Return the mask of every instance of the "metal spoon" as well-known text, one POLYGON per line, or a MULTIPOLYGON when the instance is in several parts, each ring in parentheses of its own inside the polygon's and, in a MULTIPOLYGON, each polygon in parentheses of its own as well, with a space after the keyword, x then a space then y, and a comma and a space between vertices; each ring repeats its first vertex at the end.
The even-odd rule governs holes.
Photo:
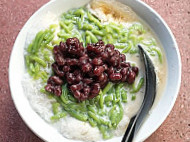
POLYGON ((137 114, 133 117, 132 117, 130 121, 127 129, 123 137, 122 142, 132 142, 134 137, 139 129, 141 125, 143 120, 147 115, 147 114, 152 106, 155 98, 156 92, 156 76, 153 64, 152 62, 144 50, 139 44, 138 46, 139 50, 142 57, 144 61, 145 68, 146 82, 146 86, 144 98, 141 106, 137 114))

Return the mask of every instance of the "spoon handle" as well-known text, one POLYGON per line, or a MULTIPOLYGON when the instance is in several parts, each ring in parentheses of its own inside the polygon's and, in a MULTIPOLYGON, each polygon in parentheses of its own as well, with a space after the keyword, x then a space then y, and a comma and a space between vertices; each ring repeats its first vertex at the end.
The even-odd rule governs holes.
POLYGON ((146 86, 144 98, 141 106, 137 114, 133 117, 131 119, 129 123, 129 125, 126 131, 122 140, 122 142, 132 142, 134 137, 134 136, 140 127, 142 123, 142 122, 148 113, 153 104, 155 98, 156 92, 156 76, 153 64, 152 62, 141 46, 140 45, 138 46, 141 54, 144 61, 145 66, 146 84, 146 86))
POLYGON ((136 118, 137 118, 135 114, 134 118, 133 116, 130 121, 126 131, 123 137, 122 142, 132 142, 134 136, 135 128, 134 130, 135 126, 136 122, 135 124, 136 120, 136 118))

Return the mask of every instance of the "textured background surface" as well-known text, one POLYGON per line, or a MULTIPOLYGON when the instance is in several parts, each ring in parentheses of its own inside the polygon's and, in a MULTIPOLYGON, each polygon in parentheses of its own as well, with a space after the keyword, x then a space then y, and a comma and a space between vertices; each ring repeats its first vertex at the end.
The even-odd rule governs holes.
MULTIPOLYGON (((0 0, 0 142, 40 142, 41 140, 30 131, 24 123, 18 114, 14 106, 10 93, 8 82, 8 67, 9 57, 15 40, 17 35, 28 18, 40 7, 49 0, 0 0)), ((190 95, 189 97, 190 87, 189 83, 190 81, 190 42, 190 0, 143 0, 147 3, 157 11, 165 20, 168 24, 172 30, 177 40, 182 58, 183 69, 182 82, 180 92, 174 107, 172 111, 166 120, 158 130, 151 136, 145 142, 190 142, 190 95)))

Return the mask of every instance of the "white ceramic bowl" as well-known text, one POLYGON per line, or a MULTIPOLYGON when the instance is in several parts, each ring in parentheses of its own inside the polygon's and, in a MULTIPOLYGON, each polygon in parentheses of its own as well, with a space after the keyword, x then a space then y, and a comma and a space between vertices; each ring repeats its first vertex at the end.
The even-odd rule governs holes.
MULTIPOLYGON (((23 89, 21 83, 22 76, 24 72, 24 60, 23 53, 26 40, 27 32, 32 25, 41 18, 49 11, 59 15, 63 12, 75 7, 79 7, 90 1, 88 0, 55 0, 49 2, 42 7, 29 19, 20 32, 15 42, 12 52, 10 60, 9 69, 9 80, 12 97, 16 107, 20 115, 24 121, 33 132, 41 138, 46 141, 57 142, 75 142, 65 138, 53 128, 44 121, 31 107, 26 97, 23 92, 23 89)), ((179 51, 174 37, 171 31, 167 25, 161 17, 150 7, 141 1, 139 0, 117 0, 129 6, 149 25, 156 34, 164 48, 166 54, 168 69, 168 74, 166 88, 160 100, 146 120, 142 126, 138 134, 135 139, 136 142, 140 142, 144 140, 152 134, 164 121, 171 110, 175 102, 180 87, 181 75, 181 61, 179 51)), ((108 142, 112 142, 121 141, 121 137, 108 140, 108 142)))

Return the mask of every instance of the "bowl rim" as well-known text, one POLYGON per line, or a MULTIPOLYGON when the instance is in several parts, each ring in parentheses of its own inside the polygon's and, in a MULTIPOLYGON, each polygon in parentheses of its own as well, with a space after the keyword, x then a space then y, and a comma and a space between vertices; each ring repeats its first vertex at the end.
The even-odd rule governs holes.
MULTIPOLYGON (((181 78, 181 73, 182 67, 181 58, 178 46, 175 38, 171 30, 167 24, 164 20, 156 11, 143 1, 135 0, 134 2, 138 3, 143 6, 150 10, 153 14, 159 18, 159 19, 163 24, 171 37, 172 41, 174 44, 175 50, 177 54, 177 59, 179 66, 179 71, 177 75, 178 76, 177 81, 177 86, 176 93, 173 97, 171 101, 171 103, 169 107, 166 111, 165 113, 166 115, 160 119, 159 125, 156 125, 158 126, 154 128, 154 130, 147 134, 142 140, 143 141, 146 139, 154 132, 158 129, 168 116, 172 109, 175 103, 180 90, 181 78)), ((11 67, 12 65, 14 52, 16 52, 15 49, 16 44, 18 40, 18 38, 31 20, 32 19, 43 9, 47 6, 59 0, 53 0, 48 2, 42 6, 31 16, 30 17, 24 25, 17 36, 12 49, 9 61, 9 83, 12 100, 13 100, 15 107, 19 114, 22 119, 25 123, 30 129, 34 134, 40 138, 45 141, 48 141, 48 139, 37 133, 35 129, 33 129, 27 120, 23 117, 23 113, 20 110, 18 105, 17 104, 16 96, 13 95, 14 93, 12 80, 10 76, 11 76, 12 70, 11 72, 11 67)))

